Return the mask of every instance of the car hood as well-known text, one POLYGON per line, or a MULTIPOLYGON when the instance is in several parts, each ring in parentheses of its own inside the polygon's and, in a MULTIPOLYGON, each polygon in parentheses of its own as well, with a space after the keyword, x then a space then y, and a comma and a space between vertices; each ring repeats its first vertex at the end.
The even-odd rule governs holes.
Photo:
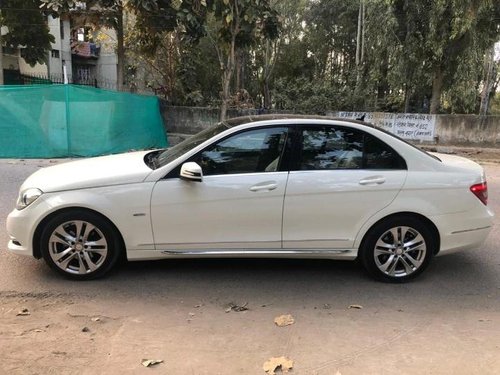
POLYGON ((21 190, 29 188, 37 188, 45 192, 50 192, 124 184, 135 183, 143 181, 152 171, 144 162, 144 156, 151 151, 142 151, 92 158, 69 162, 41 169, 30 176, 22 185, 21 190))

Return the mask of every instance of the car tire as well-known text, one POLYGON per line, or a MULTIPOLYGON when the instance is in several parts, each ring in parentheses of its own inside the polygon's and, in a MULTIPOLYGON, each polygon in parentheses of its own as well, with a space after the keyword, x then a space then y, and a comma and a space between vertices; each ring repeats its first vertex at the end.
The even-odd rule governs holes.
POLYGON ((73 210, 60 213, 50 219, 43 229, 41 236, 41 254, 45 261, 52 269, 68 278, 76 280, 87 280, 102 277, 114 266, 119 258, 121 250, 121 241, 116 229, 106 218, 87 210, 73 210))
POLYGON ((366 271, 375 278, 383 281, 396 283, 408 281, 418 276, 426 269, 437 249, 438 243, 433 230, 423 221, 414 216, 394 216, 381 221, 371 228, 364 238, 360 247, 359 258, 366 271))

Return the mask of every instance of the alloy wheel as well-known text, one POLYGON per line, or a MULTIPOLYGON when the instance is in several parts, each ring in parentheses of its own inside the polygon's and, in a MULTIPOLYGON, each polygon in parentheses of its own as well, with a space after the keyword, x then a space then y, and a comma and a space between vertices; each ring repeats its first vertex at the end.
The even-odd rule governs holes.
POLYGON ((51 258, 55 265, 67 273, 83 275, 94 272, 100 268, 106 260, 108 253, 108 243, 102 231, 90 222, 82 220, 65 221, 54 229, 49 238, 48 250, 51 258))
POLYGON ((375 245, 374 254, 375 263, 379 270, 388 276, 397 278, 411 275, 419 269, 424 262, 426 256, 427 250, 426 242, 422 234, 412 227, 404 226, 397 226, 386 231, 380 236, 375 245))

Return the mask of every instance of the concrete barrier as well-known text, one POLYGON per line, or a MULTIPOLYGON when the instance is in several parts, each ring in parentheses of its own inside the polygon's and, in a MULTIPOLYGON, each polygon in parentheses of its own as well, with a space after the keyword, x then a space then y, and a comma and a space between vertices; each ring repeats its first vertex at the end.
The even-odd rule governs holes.
MULTIPOLYGON (((435 121, 434 136, 432 141, 425 140, 412 139, 412 142, 417 143, 447 145, 458 145, 480 147, 496 147, 500 145, 500 116, 454 115, 435 115, 435 121)), ((219 114, 219 108, 167 106, 162 104, 161 109, 164 122, 167 133, 193 134, 198 132, 217 123, 219 114)), ((228 118, 250 115, 256 115, 263 111, 255 109, 228 110, 228 118)), ((282 112, 273 110, 272 113, 290 113, 288 112, 282 112)))
POLYGON ((492 146, 498 146, 500 143, 500 116, 455 115, 438 115, 436 123, 436 143, 440 144, 451 145, 492 146))

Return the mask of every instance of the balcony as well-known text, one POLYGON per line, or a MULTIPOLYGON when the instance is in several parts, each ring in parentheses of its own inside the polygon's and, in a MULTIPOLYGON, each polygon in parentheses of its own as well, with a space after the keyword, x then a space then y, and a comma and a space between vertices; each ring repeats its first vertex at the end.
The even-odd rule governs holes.
POLYGON ((79 57, 91 59, 95 59, 99 58, 100 51, 101 47, 95 43, 89 42, 85 42, 75 41, 71 43, 71 52, 73 56, 77 56, 79 57))

